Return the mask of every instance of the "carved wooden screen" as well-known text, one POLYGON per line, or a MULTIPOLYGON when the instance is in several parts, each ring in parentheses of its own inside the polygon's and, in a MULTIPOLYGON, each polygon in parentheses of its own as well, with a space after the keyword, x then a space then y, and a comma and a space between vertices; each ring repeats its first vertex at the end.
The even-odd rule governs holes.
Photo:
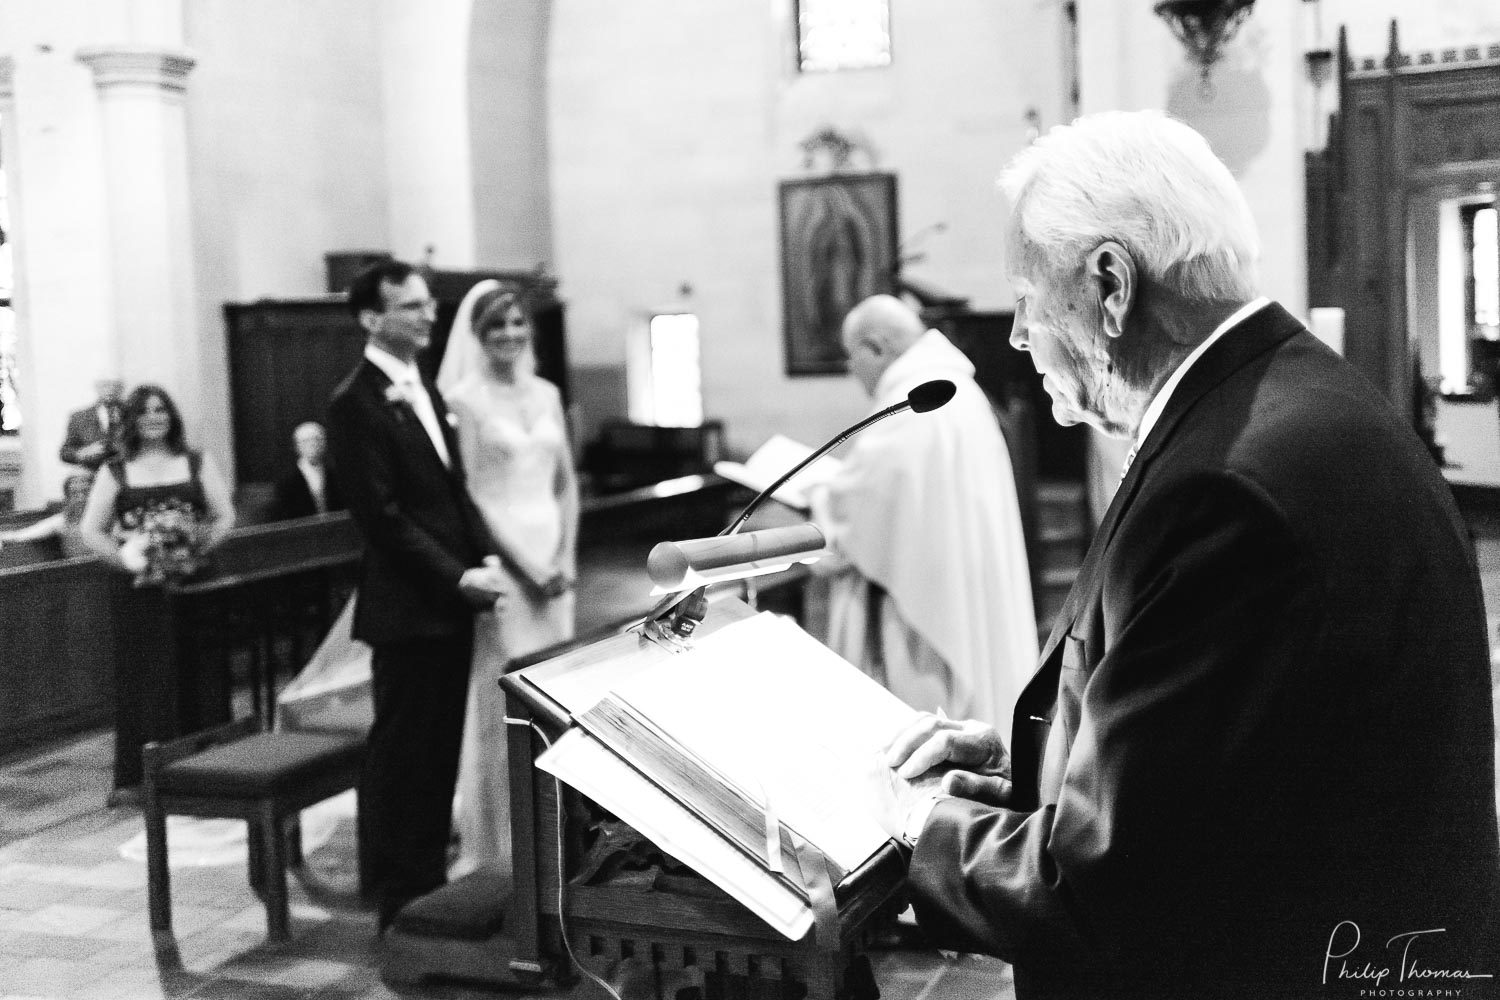
POLYGON ((1466 184, 1500 183, 1500 44, 1474 45, 1442 51, 1407 54, 1400 51, 1396 23, 1391 24, 1389 49, 1383 59, 1350 60, 1344 31, 1339 44, 1339 110, 1331 119, 1327 149, 1306 156, 1309 305, 1345 309, 1345 355, 1409 414, 1412 403, 1413 356, 1407 317, 1408 260, 1407 229, 1408 203, 1413 194, 1461 177, 1466 184))

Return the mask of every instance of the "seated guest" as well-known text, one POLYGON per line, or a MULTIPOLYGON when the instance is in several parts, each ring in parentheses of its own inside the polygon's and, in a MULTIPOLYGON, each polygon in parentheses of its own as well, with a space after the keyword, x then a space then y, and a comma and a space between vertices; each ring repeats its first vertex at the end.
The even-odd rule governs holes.
POLYGON ((336 481, 327 475, 325 466, 326 432, 321 424, 311 421, 300 424, 293 433, 293 442, 297 458, 296 465, 276 480, 269 515, 271 520, 285 520, 345 509, 336 481))
POLYGON ((93 472, 117 454, 122 423, 120 402, 124 383, 117 377, 102 377, 95 382, 96 403, 70 414, 65 440, 59 451, 60 460, 68 464, 82 466, 93 472))
MULTIPOLYGON (((207 553, 224 539, 234 522, 229 488, 211 458, 187 447, 181 416, 168 394, 158 386, 144 385, 134 390, 124 403, 120 458, 105 465, 94 481, 79 529, 85 544, 108 565, 134 576, 134 586, 117 589, 117 646, 135 654, 160 647, 161 613, 151 592, 199 570, 207 553)), ((134 789, 141 780, 140 747, 147 741, 172 738, 222 720, 202 705, 220 701, 227 719, 227 689, 223 699, 196 697, 197 690, 214 678, 153 676, 150 658, 136 655, 117 660, 115 789, 134 789), (181 695, 178 699, 163 698, 169 691, 181 695)), ((130 798, 129 794, 112 796, 112 802, 130 798)))
POLYGON ((64 558, 84 557, 93 554, 81 537, 80 525, 94 477, 93 473, 83 472, 69 475, 63 483, 64 504, 61 510, 26 527, 0 532, 0 544, 8 542, 39 541, 55 537, 58 541, 64 558))

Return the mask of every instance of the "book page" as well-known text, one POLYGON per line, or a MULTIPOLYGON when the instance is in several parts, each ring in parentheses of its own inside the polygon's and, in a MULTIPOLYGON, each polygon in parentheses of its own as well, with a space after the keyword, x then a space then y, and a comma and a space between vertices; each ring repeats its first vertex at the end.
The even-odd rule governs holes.
POLYGON ((689 811, 597 741, 572 728, 536 760, 537 767, 552 774, 618 816, 667 853, 715 883, 790 940, 801 939, 812 925, 812 908, 789 887, 729 843, 689 811))
POLYGON ((875 756, 919 714, 788 620, 764 612, 697 641, 691 651, 670 658, 615 686, 613 693, 812 842, 841 867, 852 871, 889 839, 871 813, 867 800, 875 756))
MULTIPOLYGON (((812 453, 814 449, 777 433, 772 436, 743 463, 724 461, 715 463, 714 472, 757 491, 763 490, 812 453)), ((808 489, 836 475, 843 464, 839 459, 825 455, 776 491, 772 496, 777 500, 804 511, 809 507, 808 489)))

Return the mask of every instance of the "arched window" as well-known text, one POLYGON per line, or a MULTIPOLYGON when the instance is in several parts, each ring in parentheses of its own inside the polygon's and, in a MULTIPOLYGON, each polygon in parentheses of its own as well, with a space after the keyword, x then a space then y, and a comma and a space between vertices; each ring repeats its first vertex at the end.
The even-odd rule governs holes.
POLYGON ((798 35, 798 67, 801 72, 815 72, 884 67, 891 64, 890 0, 795 0, 798 35))

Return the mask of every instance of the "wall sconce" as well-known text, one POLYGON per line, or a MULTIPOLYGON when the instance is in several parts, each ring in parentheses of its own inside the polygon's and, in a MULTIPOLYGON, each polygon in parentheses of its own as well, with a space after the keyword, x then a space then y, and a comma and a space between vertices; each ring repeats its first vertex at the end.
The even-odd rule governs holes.
POLYGON ((1321 48, 1304 52, 1304 59, 1307 75, 1310 82, 1319 87, 1330 77, 1334 61, 1334 53, 1331 49, 1321 48))
POLYGON ((1201 88, 1206 97, 1213 92, 1209 77, 1212 67, 1249 13, 1255 0, 1162 0, 1153 7, 1154 12, 1166 22, 1173 33, 1187 49, 1190 58, 1200 67, 1201 88))

